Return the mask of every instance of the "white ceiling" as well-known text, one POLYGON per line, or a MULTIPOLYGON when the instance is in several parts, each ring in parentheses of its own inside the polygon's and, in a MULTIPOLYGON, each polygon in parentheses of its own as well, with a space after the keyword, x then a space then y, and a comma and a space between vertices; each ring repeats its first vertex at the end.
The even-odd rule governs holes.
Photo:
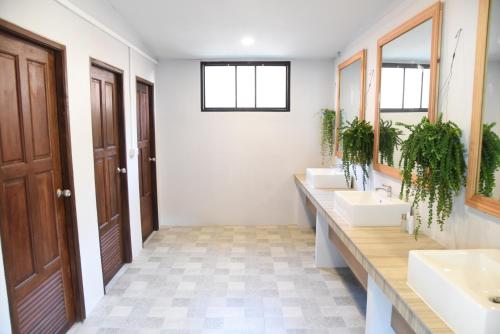
POLYGON ((386 12, 398 0, 140 0, 107 0, 116 10, 139 34, 146 45, 160 58, 331 58, 350 41, 383 16, 386 12), (241 43, 241 39, 246 36, 252 36, 256 43, 250 47, 244 47, 241 43))

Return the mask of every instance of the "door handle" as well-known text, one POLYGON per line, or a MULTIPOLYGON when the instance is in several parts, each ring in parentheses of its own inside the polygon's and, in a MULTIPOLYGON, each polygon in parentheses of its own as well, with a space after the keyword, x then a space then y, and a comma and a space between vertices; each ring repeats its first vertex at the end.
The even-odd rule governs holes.
POLYGON ((154 157, 150 157, 148 158, 149 162, 156 162, 156 158, 154 157))
POLYGON ((71 190, 67 189, 57 189, 56 192, 56 196, 59 198, 66 198, 71 197, 71 190))
POLYGON ((117 174, 126 174, 127 172, 126 168, 120 168, 118 166, 116 170, 117 174))

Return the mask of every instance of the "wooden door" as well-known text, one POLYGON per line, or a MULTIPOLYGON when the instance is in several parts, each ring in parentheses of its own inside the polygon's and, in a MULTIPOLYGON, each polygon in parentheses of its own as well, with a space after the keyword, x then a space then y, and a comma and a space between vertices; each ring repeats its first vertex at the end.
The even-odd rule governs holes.
POLYGON ((0 32, 0 222, 3 252, 13 331, 17 333, 64 333, 75 320, 75 307, 65 220, 66 214, 64 204, 65 196, 56 196, 57 189, 63 189, 61 157, 57 112, 56 81, 54 55, 52 51, 0 32))
POLYGON ((118 100, 119 91, 117 74, 92 65, 91 70, 91 105, 93 137, 95 182, 102 267, 105 285, 110 281, 125 262, 124 252, 123 205, 124 194, 122 190, 122 180, 125 176, 126 171, 121 158, 124 147, 122 140, 118 100))
POLYGON ((146 240, 157 227, 156 181, 156 162, 154 140, 154 119, 152 111, 153 102, 152 97, 152 86, 138 81, 137 84, 137 111, 138 133, 138 150, 140 194, 141 224, 143 241, 146 240))

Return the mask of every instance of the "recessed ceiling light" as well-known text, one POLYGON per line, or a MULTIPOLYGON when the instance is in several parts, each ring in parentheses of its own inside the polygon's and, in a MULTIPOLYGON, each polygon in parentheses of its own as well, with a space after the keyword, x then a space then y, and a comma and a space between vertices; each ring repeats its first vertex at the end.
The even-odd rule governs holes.
POLYGON ((244 46, 252 46, 255 42, 255 41, 252 37, 248 36, 241 39, 242 46, 243 45, 244 46))

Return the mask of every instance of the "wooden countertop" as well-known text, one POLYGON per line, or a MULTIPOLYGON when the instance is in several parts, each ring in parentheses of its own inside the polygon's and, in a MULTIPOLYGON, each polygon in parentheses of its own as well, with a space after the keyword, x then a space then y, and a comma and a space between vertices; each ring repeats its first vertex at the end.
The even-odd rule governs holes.
POLYGON ((325 217, 333 230, 382 290, 394 306, 417 334, 426 333, 454 333, 413 291, 407 284, 407 272, 409 251, 419 249, 444 249, 441 245, 423 234, 419 235, 418 241, 411 235, 400 231, 400 227, 350 227, 333 209, 333 189, 316 189, 309 186, 305 181, 305 174, 296 174, 295 179, 298 186, 314 205, 318 211, 325 217))

